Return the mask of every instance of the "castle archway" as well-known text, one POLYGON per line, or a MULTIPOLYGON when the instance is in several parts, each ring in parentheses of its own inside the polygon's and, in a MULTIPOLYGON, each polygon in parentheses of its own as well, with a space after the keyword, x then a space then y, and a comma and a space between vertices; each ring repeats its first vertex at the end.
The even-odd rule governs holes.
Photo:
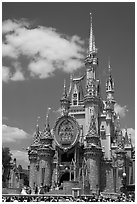
MULTIPOLYGON (((61 182, 62 183, 65 181, 70 181, 70 172, 68 171, 64 173, 63 173, 61 177, 60 178, 60 182, 59 182, 61 186, 61 182)), ((71 178, 73 181, 74 177, 74 176, 71 172, 71 178)))

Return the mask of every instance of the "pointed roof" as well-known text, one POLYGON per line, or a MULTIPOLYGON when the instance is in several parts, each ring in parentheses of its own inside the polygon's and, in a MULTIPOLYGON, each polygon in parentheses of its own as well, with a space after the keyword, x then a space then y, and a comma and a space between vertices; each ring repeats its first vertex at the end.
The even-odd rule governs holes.
POLYGON ((129 142, 128 134, 127 133, 127 129, 125 129, 125 144, 128 144, 129 142))
POLYGON ((32 146, 36 146, 39 142, 40 138, 40 133, 39 128, 38 121, 40 117, 37 117, 36 131, 35 132, 33 138, 34 144, 33 142, 32 146))
POLYGON ((108 60, 108 77, 106 81, 106 87, 107 91, 114 91, 114 81, 112 77, 112 68, 110 62, 110 60, 108 60), (109 87, 111 88, 108 88, 109 87))
POLYGON ((46 121, 44 130, 42 135, 42 139, 52 139, 51 130, 50 132, 49 118, 49 112, 51 108, 48 108, 47 114, 46 117, 46 121))
POLYGON ((90 28, 89 41, 89 48, 88 53, 89 55, 93 53, 96 53, 97 51, 97 49, 95 43, 95 36, 93 35, 93 31, 92 18, 92 13, 90 13, 90 28))
POLYGON ((64 78, 64 85, 63 92, 61 100, 67 99, 67 95, 66 86, 66 80, 64 78))
POLYGON ((73 75, 71 73, 70 76, 70 85, 68 93, 68 95, 70 95, 72 88, 73 79, 73 75))
POLYGON ((93 33, 92 20, 92 13, 90 13, 90 31, 89 44, 89 54, 93 53, 92 52, 93 44, 92 45, 93 41, 93 33))

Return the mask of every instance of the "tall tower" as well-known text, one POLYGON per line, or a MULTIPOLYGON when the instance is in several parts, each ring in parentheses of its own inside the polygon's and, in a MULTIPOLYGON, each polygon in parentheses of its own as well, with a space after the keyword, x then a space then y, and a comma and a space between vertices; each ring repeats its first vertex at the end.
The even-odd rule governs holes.
POLYGON ((114 83, 111 73, 111 68, 110 63, 109 61, 108 68, 108 72, 109 74, 108 78, 106 82, 106 139, 107 147, 105 153, 106 158, 109 159, 111 158, 111 143, 112 139, 114 136, 113 130, 115 129, 113 128, 114 122, 114 106, 115 102, 114 97, 114 83))
POLYGON ((85 133, 86 135, 85 142, 86 140, 84 149, 85 151, 84 156, 86 160, 87 164, 87 168, 90 186, 90 190, 95 191, 100 185, 100 178, 99 171, 100 167, 101 147, 99 133, 99 118, 100 114, 102 111, 103 107, 103 103, 100 96, 100 87, 99 80, 96 79, 96 70, 98 65, 97 50, 96 46, 95 45, 95 38, 93 34, 92 21, 92 16, 90 12, 90 28, 89 47, 88 54, 85 60, 86 72, 86 93, 84 97, 85 113, 85 133))
POLYGON ((90 190, 93 192, 96 192, 97 188, 100 189, 100 161, 102 153, 101 145, 99 136, 97 132, 96 125, 96 121, 94 115, 91 116, 90 124, 89 128, 88 133, 86 136, 86 145, 84 149, 85 149, 84 155, 86 160, 88 176, 90 186, 90 190))
POLYGON ((46 122, 44 130, 42 134, 41 133, 40 141, 41 145, 39 149, 38 148, 39 164, 39 185, 43 184, 45 187, 45 185, 49 186, 51 185, 52 171, 52 167, 54 152, 54 150, 52 146, 52 141, 53 139, 50 131, 49 120, 49 113, 48 111, 46 118, 46 122))
POLYGON ((29 179, 29 185, 32 189, 37 182, 38 177, 37 174, 38 157, 38 151, 37 151, 40 145, 39 143, 40 139, 40 134, 39 127, 38 122, 36 126, 36 131, 33 138, 33 145, 32 143, 28 152, 30 164, 29 179))
POLYGON ((98 118, 103 105, 103 103, 100 97, 100 85, 99 80, 96 79, 96 70, 98 65, 97 50, 97 49, 95 45, 95 38, 93 34, 92 20, 92 16, 90 12, 90 30, 89 43, 89 47, 88 54, 85 60, 86 72, 86 93, 84 97, 85 113, 85 125, 86 133, 85 131, 86 135, 89 129, 91 115, 94 115, 96 123, 97 133, 98 131, 98 126, 99 126, 98 122, 98 118))

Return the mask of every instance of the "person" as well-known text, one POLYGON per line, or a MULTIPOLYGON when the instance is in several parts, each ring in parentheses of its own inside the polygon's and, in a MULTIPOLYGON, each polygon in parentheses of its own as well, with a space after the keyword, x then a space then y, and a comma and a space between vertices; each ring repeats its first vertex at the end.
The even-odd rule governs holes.
POLYGON ((36 184, 35 189, 35 194, 38 194, 38 186, 36 184))
POLYGON ((26 188, 24 186, 21 191, 21 195, 26 195, 27 193, 26 192, 26 188))
POLYGON ((43 183, 42 185, 41 183, 40 190, 39 194, 44 194, 44 192, 43 183))

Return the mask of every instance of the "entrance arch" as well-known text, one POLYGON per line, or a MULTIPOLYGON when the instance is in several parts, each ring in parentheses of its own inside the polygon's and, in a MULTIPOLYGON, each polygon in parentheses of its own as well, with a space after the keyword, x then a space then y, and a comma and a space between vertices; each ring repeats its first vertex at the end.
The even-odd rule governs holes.
MULTIPOLYGON (((61 186, 61 182, 62 183, 65 181, 70 181, 70 172, 68 171, 64 173, 63 173, 60 178, 60 182, 59 182, 61 186)), ((74 178, 74 174, 72 172, 71 174, 71 180, 75 179, 74 178)))
POLYGON ((70 173, 69 172, 65 172, 65 174, 64 172, 60 178, 60 184, 64 182, 62 181, 69 181, 70 177, 70 173))

